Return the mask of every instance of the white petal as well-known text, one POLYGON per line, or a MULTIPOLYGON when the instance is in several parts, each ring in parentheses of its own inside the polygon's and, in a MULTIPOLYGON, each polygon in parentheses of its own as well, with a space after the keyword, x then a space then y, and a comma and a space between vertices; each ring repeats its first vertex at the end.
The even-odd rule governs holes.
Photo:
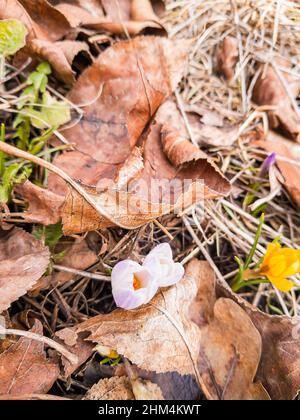
POLYGON ((111 280, 112 285, 113 289, 133 289, 134 272, 135 273, 139 272, 145 269, 141 265, 133 261, 129 260, 125 260, 117 264, 112 271, 111 280))
POLYGON ((148 255, 145 260, 145 263, 147 259, 153 257, 166 258, 172 260, 173 260, 173 257, 172 250, 169 244, 167 243, 162 243, 154 248, 148 255))
POLYGON ((144 304, 148 303, 147 289, 141 289, 137 291, 123 290, 113 290, 113 296, 117 306, 120 308, 128 310, 136 309, 137 308, 144 304))
POLYGON ((168 287, 177 284, 183 277, 185 273, 184 267, 179 263, 173 263, 172 271, 171 274, 166 277, 161 277, 158 281, 159 287, 168 287))

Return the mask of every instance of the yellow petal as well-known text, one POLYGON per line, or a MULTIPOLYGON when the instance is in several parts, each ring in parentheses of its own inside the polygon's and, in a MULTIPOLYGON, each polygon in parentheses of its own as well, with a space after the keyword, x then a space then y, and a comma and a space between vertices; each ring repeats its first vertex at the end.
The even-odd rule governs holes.
POLYGON ((276 243, 272 243, 268 245, 266 254, 263 261, 262 266, 268 265, 268 264, 270 260, 274 254, 274 253, 278 252, 281 248, 280 244, 276 243))
POLYGON ((284 278, 277 278, 268 276, 269 281, 278 289, 283 292, 289 292, 295 285, 294 283, 284 278))

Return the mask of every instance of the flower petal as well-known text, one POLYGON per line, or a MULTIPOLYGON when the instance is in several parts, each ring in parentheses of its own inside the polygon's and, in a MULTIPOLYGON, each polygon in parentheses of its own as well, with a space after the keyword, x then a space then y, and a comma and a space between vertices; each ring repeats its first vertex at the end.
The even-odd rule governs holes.
POLYGON ((145 304, 149 302, 147 294, 147 289, 141 289, 137 291, 123 290, 113 290, 113 295, 116 305, 120 308, 128 310, 136 309, 137 308, 144 304, 145 304))
POLYGON ((286 293, 290 291, 295 285, 294 283, 286 279, 282 278, 276 278, 268 276, 269 281, 278 289, 281 291, 286 293))
POLYGON ((112 271, 111 280, 112 285, 113 289, 130 289, 134 290, 133 283, 133 278, 134 274, 144 270, 141 265, 131 260, 125 260, 120 262, 116 265, 112 271))
POLYGON ((167 243, 162 243, 155 247, 148 255, 145 259, 145 262, 149 259, 153 257, 166 258, 172 260, 173 260, 173 255, 172 250, 169 244, 167 243))
POLYGON ((112 282, 112 293, 117 306, 124 309, 131 310, 149 302, 155 295, 158 289, 158 285, 155 277, 148 269, 133 261, 129 260, 125 260, 117 264, 112 271, 111 284, 112 282), (137 273, 140 283, 141 281, 141 287, 135 291, 134 284, 134 277, 137 273))
POLYGON ((168 277, 163 277, 159 279, 158 280, 159 287, 169 287, 178 283, 183 277, 185 273, 184 267, 179 263, 173 263, 173 266, 172 273, 167 276, 168 277))

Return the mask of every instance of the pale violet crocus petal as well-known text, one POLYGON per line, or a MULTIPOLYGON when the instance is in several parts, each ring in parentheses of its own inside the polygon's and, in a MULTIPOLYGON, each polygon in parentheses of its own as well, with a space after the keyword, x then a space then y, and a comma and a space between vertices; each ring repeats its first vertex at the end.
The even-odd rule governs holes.
POLYGON ((171 247, 168 243, 162 243, 157 246, 150 252, 146 258, 150 258, 154 256, 157 257, 163 257, 168 259, 173 260, 173 255, 171 247))
POLYGON ((176 284, 183 278, 184 274, 184 270, 183 266, 179 263, 174 262, 171 248, 169 244, 165 243, 160 245, 153 249, 145 259, 143 266, 149 269, 157 279, 159 287, 168 287, 176 284))
POLYGON ((111 279, 113 296, 117 306, 128 310, 135 309, 144 304, 150 302, 158 290, 158 285, 155 276, 146 268, 131 260, 126 260, 117 264, 113 270, 111 279))

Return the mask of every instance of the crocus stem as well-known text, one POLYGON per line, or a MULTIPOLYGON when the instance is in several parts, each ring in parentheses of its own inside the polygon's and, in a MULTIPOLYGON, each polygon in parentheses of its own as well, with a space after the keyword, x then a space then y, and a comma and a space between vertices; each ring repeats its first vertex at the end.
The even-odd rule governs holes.
POLYGON ((269 281, 264 279, 256 279, 258 280, 245 281, 238 283, 235 284, 232 288, 233 292, 237 292, 244 287, 245 287, 253 285, 265 284, 269 283, 269 281))
POLYGON ((252 261, 256 251, 259 240, 262 230, 265 219, 265 215, 263 213, 260 218, 260 222, 258 227, 253 245, 247 258, 244 266, 244 270, 248 269, 252 261))

